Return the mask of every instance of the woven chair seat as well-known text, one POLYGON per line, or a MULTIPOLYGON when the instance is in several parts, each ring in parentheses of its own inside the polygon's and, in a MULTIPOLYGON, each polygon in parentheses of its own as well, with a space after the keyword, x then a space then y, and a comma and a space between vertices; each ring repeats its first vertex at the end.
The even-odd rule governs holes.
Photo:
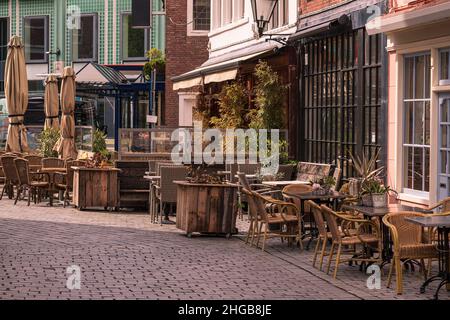
POLYGON ((345 245, 354 245, 362 243, 361 241, 362 239, 363 243, 374 243, 374 244, 378 243, 379 239, 375 236, 371 234, 362 234, 358 236, 356 236, 344 237, 342 240, 342 244, 345 245))
POLYGON ((269 216, 268 218, 268 222, 271 224, 290 222, 298 222, 298 218, 296 216, 292 215, 285 215, 284 218, 280 216, 269 216))
POLYGON ((32 181, 31 183, 30 181, 30 185, 33 187, 41 188, 45 188, 49 186, 49 183, 47 182, 32 181))
POLYGON ((402 245, 400 248, 400 257, 406 257, 410 259, 419 258, 437 258, 438 256, 438 252, 435 244, 421 244, 419 245, 402 245))

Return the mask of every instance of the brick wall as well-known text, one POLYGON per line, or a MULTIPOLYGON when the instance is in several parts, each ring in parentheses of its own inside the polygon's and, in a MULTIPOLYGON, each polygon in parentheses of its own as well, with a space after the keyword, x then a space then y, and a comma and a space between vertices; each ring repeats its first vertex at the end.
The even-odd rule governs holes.
POLYGON ((346 1, 347 0, 301 0, 299 3, 300 8, 302 15, 307 14, 318 11, 323 9, 346 1))
POLYGON ((187 27, 186 23, 191 21, 192 17, 187 17, 187 0, 166 0, 166 12, 167 16, 166 23, 166 91, 165 102, 164 125, 174 127, 178 127, 178 93, 172 90, 173 84, 171 78, 192 70, 199 66, 208 59, 208 53, 207 49, 208 41, 208 36, 187 36, 187 27))

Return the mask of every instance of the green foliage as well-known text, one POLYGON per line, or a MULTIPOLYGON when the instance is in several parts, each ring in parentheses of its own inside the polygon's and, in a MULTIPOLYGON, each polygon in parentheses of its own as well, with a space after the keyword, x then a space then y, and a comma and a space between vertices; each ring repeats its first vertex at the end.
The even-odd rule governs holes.
POLYGON ((220 117, 211 117, 210 124, 214 127, 222 129, 228 129, 243 128, 244 126, 243 116, 248 104, 248 93, 244 85, 238 81, 230 84, 223 86, 221 93, 219 95, 219 109, 220 117))
POLYGON ((362 195, 373 194, 386 194, 390 192, 396 192, 389 187, 390 186, 385 186, 380 178, 371 178, 367 179, 362 183, 361 192, 362 195))
POLYGON ((336 179, 332 176, 328 176, 321 178, 311 181, 312 184, 317 184, 321 186, 323 188, 329 189, 333 188, 336 184, 336 179))
POLYGON ((379 177, 381 173, 384 169, 383 167, 377 169, 376 164, 380 153, 380 149, 379 149, 370 157, 367 152, 363 152, 362 158, 349 152, 351 160, 351 162, 359 177, 365 180, 379 177))
POLYGON ((146 80, 149 81, 151 78, 151 74, 154 69, 156 69, 158 73, 159 72, 164 72, 166 61, 165 57, 161 50, 160 50, 156 48, 152 48, 152 49, 148 51, 146 55, 149 60, 144 66, 144 75, 146 80))
POLYGON ((56 144, 60 137, 60 129, 49 128, 44 130, 43 130, 39 136, 38 140, 39 146, 39 151, 43 157, 56 157, 58 156, 58 152, 53 150, 56 144))
POLYGON ((250 124, 248 127, 256 129, 283 129, 285 126, 284 100, 286 92, 286 86, 282 85, 279 75, 264 61, 260 61, 255 69, 256 84, 254 89, 255 97, 255 108, 251 110, 247 116, 250 124))
POLYGON ((95 133, 94 131, 93 139, 92 152, 96 154, 100 154, 104 157, 110 160, 111 154, 107 149, 106 138, 107 138, 106 134, 102 131, 98 129, 96 129, 95 133))

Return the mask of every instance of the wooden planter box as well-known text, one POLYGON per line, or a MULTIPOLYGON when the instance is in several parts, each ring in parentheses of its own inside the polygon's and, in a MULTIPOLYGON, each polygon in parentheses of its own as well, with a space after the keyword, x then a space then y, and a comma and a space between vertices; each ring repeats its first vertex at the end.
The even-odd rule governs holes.
POLYGON ((118 181, 118 177, 119 169, 111 168, 90 168, 74 167, 73 188, 73 201, 75 206, 80 210, 88 208, 103 208, 106 210, 118 209, 119 204, 118 181))
POLYGON ((177 181, 178 188, 177 193, 177 228, 186 232, 189 237, 194 233, 209 234, 222 234, 228 237, 237 232, 236 226, 237 204, 237 186, 230 184, 223 185, 207 184, 194 184, 186 182, 177 181))

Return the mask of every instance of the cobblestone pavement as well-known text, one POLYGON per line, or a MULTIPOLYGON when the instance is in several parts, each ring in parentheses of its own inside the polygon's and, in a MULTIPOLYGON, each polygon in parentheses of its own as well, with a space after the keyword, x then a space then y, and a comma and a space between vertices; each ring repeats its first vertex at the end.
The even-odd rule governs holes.
MULTIPOLYGON (((380 299, 428 299, 433 296, 431 288, 424 296, 418 293, 422 281, 418 272, 405 274, 405 295, 397 296, 392 289, 385 289, 386 276, 384 276, 381 290, 369 290, 366 286, 367 276, 354 267, 342 265, 336 282, 329 276, 311 266, 313 250, 301 252, 298 248, 290 248, 275 239, 270 241, 268 253, 244 244, 242 233, 230 240, 218 237, 196 237, 189 239, 173 226, 160 226, 151 223, 148 214, 127 213, 79 212, 74 209, 41 205, 28 207, 23 202, 14 207, 11 200, 1 200, 0 205, 0 299, 380 299), (81 269, 81 290, 70 290, 66 288, 66 267, 77 264, 81 269)), ((239 220, 239 228, 245 231, 246 223, 239 220)), ((443 291, 442 298, 448 299, 449 295, 443 291)))

